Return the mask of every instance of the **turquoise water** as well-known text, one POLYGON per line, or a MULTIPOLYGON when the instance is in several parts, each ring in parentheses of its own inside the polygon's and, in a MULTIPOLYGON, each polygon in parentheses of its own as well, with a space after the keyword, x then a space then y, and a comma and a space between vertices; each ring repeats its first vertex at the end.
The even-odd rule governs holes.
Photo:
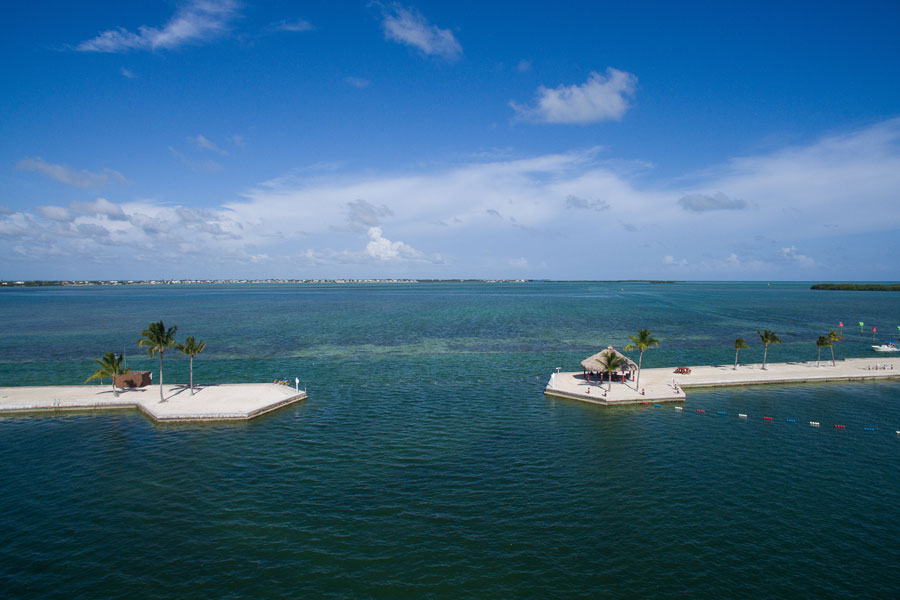
MULTIPOLYGON (((627 597, 895 597, 900 589, 900 435, 900 383, 857 383, 692 391, 683 411, 643 406, 608 409, 543 397, 542 389, 554 367, 575 370, 583 358, 609 343, 619 346, 638 328, 649 327, 662 344, 644 355, 644 366, 731 363, 737 335, 754 347, 741 353, 744 363, 762 360, 756 329, 774 329, 785 343, 770 348, 770 361, 815 360, 815 338, 838 325, 865 322, 868 332, 847 326, 836 357, 871 356, 871 324, 887 335, 900 323, 900 294, 813 291, 805 284, 608 284, 596 283, 446 284, 117 287, 1 290, 0 386, 82 382, 93 370, 92 356, 126 349, 129 368, 156 368, 133 343, 150 320, 162 319, 209 344, 195 362, 196 382, 259 381, 298 376, 311 394, 307 402, 242 425, 157 426, 135 412, 0 418, 0 588, 7 597, 73 598, 384 597, 392 598, 627 597)), ((187 360, 174 354, 166 356, 166 381, 187 381, 187 360)))

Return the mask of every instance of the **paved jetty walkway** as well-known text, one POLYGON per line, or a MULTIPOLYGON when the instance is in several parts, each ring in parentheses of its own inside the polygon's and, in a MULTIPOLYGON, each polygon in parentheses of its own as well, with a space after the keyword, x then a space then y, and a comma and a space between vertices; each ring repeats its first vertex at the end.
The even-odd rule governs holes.
POLYGON ((882 355, 869 358, 859 358, 840 360, 833 367, 830 361, 822 361, 817 368, 815 361, 790 363, 768 363, 764 371, 759 364, 740 365, 736 370, 730 365, 689 367, 691 374, 674 374, 675 367, 643 369, 640 378, 640 389, 635 389, 633 380, 624 384, 614 381, 609 392, 609 383, 588 382, 583 379, 582 372, 553 373, 545 391, 547 395, 574 399, 603 405, 632 404, 646 402, 684 401, 686 397, 685 389, 698 387, 739 386, 762 384, 799 383, 834 381, 855 381, 900 378, 900 357, 893 355, 882 355))
POLYGON ((290 404, 306 399, 306 393, 287 386, 269 383, 265 384, 230 384, 206 386, 195 386, 195 394, 191 395, 189 387, 180 385, 164 385, 165 402, 160 402, 159 386, 123 390, 115 397, 110 385, 46 386, 0 387, 0 414, 42 411, 127 409, 136 408, 153 420, 159 422, 248 420, 290 404))

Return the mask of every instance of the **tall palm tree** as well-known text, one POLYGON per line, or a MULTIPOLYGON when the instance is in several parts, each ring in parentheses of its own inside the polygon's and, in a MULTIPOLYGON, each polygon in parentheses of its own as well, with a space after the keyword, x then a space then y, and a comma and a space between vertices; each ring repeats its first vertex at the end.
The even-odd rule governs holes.
POLYGON ((830 346, 831 342, 827 336, 819 336, 816 343, 818 352, 817 359, 817 369, 820 365, 821 350, 823 347, 830 346))
POLYGON ((123 356, 115 354, 107 351, 101 359, 93 359, 101 366, 84 382, 86 383, 94 379, 101 379, 101 385, 103 377, 110 377, 112 381, 112 388, 115 396, 119 395, 116 385, 115 378, 118 375, 129 373, 130 369, 123 369, 123 356))
POLYGON ((602 354, 601 358, 596 359, 608 374, 609 378, 609 385, 608 390, 611 391, 612 375, 623 367, 625 363, 625 359, 612 350, 608 350, 602 354))
POLYGON ((738 365, 738 354, 740 349, 747 349, 751 347, 746 344, 743 338, 736 338, 734 344, 735 352, 736 350, 735 357, 735 364, 733 370, 736 370, 738 365))
POLYGON ((188 336, 183 343, 176 344, 177 349, 190 357, 190 385, 191 395, 194 394, 192 368, 193 370, 193 361, 194 357, 205 349, 206 345, 204 341, 195 342, 194 336, 188 336))
POLYGON ((175 334, 177 330, 177 326, 166 328, 163 321, 149 323, 148 329, 141 332, 142 338, 137 341, 138 347, 146 348, 149 356, 159 355, 160 367, 160 375, 159 379, 160 391, 160 402, 164 402, 163 391, 163 355, 166 349, 175 345, 175 334))
POLYGON ((638 371, 635 389, 639 389, 639 381, 640 377, 643 352, 647 349, 654 346, 658 347, 659 343, 657 340, 652 337, 650 330, 643 329, 638 331, 638 336, 630 335, 629 337, 634 343, 624 346, 624 350, 628 351, 632 351, 636 349, 639 351, 639 356, 638 371))
POLYGON ((761 333, 758 329, 757 333, 760 337, 761 340, 764 345, 764 357, 762 369, 766 370, 767 347, 771 344, 778 344, 782 343, 775 333, 765 328, 761 333))
POLYGON ((830 343, 828 344, 831 350, 832 360, 832 366, 835 367, 834 348, 834 342, 840 341, 841 337, 832 329, 827 336, 830 343))

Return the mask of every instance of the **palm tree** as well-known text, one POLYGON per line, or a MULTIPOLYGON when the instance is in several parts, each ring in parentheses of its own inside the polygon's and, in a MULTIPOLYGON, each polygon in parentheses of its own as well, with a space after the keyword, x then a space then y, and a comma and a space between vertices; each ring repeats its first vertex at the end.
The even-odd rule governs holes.
POLYGON ((639 352, 639 357, 638 370, 635 389, 639 389, 639 383, 643 352, 650 347, 659 346, 659 341, 653 338, 650 330, 643 329, 638 331, 638 336, 630 335, 629 337, 635 343, 624 346, 624 350, 629 351, 637 349, 639 352))
POLYGON ((162 321, 150 323, 147 329, 141 332, 142 338, 136 343, 140 347, 146 347, 150 358, 158 353, 160 364, 160 402, 164 402, 163 391, 163 355, 166 349, 175 345, 175 334, 177 330, 177 326, 173 326, 167 329, 162 321))
POLYGON ((738 365, 738 354, 740 349, 747 349, 751 347, 746 344, 743 338, 736 338, 734 344, 735 352, 736 350, 735 357, 735 361, 734 370, 736 370, 738 365))
POLYGON ((821 352, 822 347, 830 346, 831 344, 829 337, 825 336, 819 336, 816 343, 818 351, 817 362, 817 368, 819 367, 821 352))
POLYGON ((828 344, 831 350, 832 360, 832 366, 835 367, 834 348, 834 342, 838 341, 842 338, 832 329, 827 336, 830 343, 828 344))
POLYGON ((608 390, 611 391, 612 375, 615 372, 619 371, 625 363, 625 359, 612 350, 608 350, 602 354, 602 358, 596 359, 600 363, 603 368, 609 375, 609 385, 608 390))
POLYGON ((118 375, 129 373, 130 369, 123 369, 123 356, 115 354, 111 352, 106 352, 102 358, 94 360, 101 366, 84 382, 86 383, 94 379, 101 379, 101 386, 103 377, 110 377, 112 381, 112 388, 115 396, 119 395, 116 385, 115 378, 118 375))
POLYGON ((188 336, 183 343, 176 344, 177 349, 190 357, 190 385, 191 395, 194 395, 193 382, 193 376, 192 372, 193 366, 193 361, 194 357, 205 349, 206 345, 204 341, 195 342, 194 337, 192 336, 188 336))
POLYGON ((762 370, 766 370, 767 347, 771 344, 778 344, 782 343, 775 333, 767 329, 766 329, 761 332, 758 330, 757 332, 764 346, 764 358, 762 366, 762 370))

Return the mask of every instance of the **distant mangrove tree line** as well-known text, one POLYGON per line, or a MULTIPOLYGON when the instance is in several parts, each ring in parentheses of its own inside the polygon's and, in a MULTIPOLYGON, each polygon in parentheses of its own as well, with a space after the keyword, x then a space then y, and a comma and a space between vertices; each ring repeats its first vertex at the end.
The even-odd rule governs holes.
POLYGON ((811 286, 811 290, 827 290, 850 291, 900 291, 900 283, 888 284, 860 283, 819 283, 811 286))

